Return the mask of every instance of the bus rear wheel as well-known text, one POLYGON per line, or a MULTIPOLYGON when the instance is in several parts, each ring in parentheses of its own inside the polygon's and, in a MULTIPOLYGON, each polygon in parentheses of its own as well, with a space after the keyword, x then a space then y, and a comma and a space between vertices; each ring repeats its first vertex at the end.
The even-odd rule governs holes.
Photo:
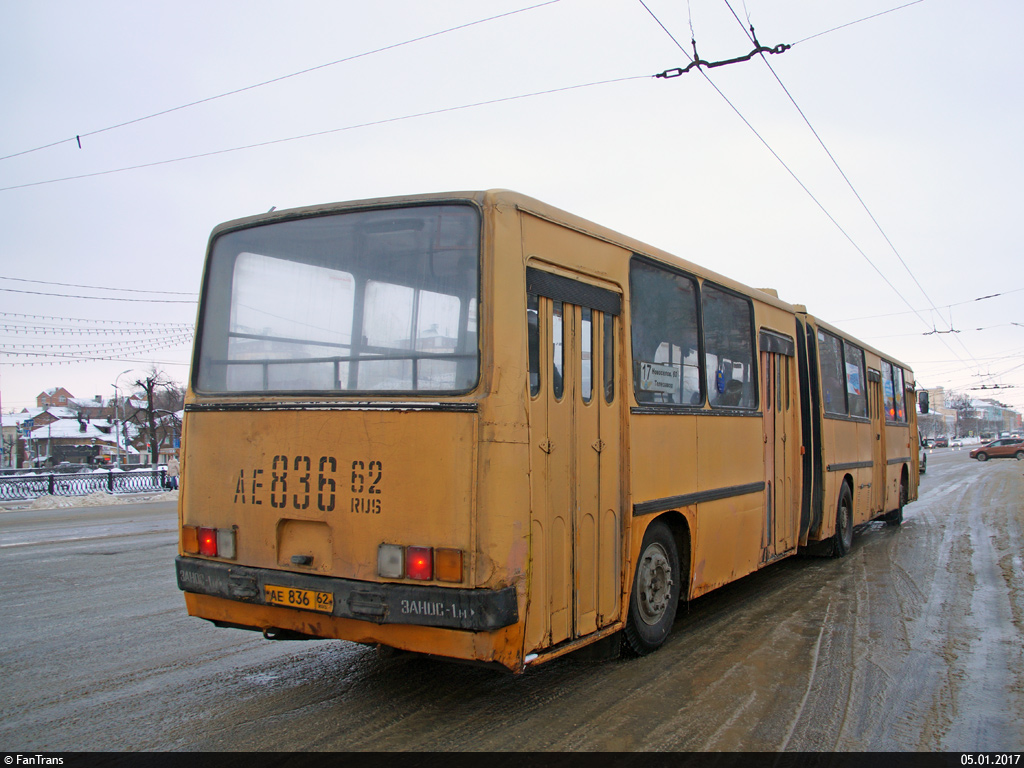
POLYGON ((634 578, 625 632, 627 650, 636 655, 645 655, 659 648, 666 640, 671 630, 679 603, 682 577, 680 570, 678 551, 670 529, 663 522, 655 521, 646 530, 634 578))
POLYGON ((852 548, 853 530, 852 495, 849 485, 844 483, 837 506, 836 523, 835 532, 833 538, 833 556, 838 558, 847 555, 852 548))

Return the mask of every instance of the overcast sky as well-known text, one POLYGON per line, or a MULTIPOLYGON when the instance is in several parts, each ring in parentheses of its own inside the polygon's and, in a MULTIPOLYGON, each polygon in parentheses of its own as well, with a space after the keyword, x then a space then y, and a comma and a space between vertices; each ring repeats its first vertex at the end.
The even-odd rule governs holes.
POLYGON ((123 387, 155 366, 185 383, 205 246, 210 230, 221 221, 287 207, 388 195, 503 187, 526 193, 756 287, 766 287, 913 366, 920 385, 952 388, 1024 409, 1024 272, 1019 221, 1024 160, 1024 62, 1018 49, 1024 4, 1010 0, 924 0, 875 18, 843 26, 902 5, 901 0, 645 0, 562 0, 403 45, 397 44, 535 5, 539 0, 260 2, 37 2, 0 5, 0 406, 5 412, 33 405, 40 390, 63 385, 77 397, 112 396, 116 377, 123 387), (702 60, 718 61, 750 53, 749 22, 762 45, 795 44, 789 51, 747 62, 662 80, 651 75, 687 64, 693 34, 702 60), (113 126, 316 67, 314 71, 118 128, 113 126), (464 109, 452 108, 576 86, 588 86, 464 109), (323 135, 226 152, 220 151, 319 133, 323 135), (388 50, 323 67, 329 63, 390 46, 388 50))

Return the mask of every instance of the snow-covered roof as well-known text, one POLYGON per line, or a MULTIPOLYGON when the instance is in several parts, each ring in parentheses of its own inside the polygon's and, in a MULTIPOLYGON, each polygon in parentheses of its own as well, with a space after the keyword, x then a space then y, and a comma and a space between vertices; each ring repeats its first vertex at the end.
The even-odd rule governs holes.
POLYGON ((70 419, 62 419, 47 425, 35 428, 30 434, 30 438, 38 440, 72 438, 87 441, 94 441, 116 444, 117 438, 113 433, 109 434, 102 431, 91 423, 85 423, 84 432, 79 421, 70 419))
POLYGON ((44 413, 48 413, 57 420, 72 420, 77 426, 77 412, 71 409, 64 407, 51 406, 49 407, 37 407, 27 408, 18 413, 14 413, 2 414, 2 422, 5 427, 22 424, 27 420, 36 418, 44 413))
MULTIPOLYGON (((0 422, 2 422, 3 427, 8 428, 14 426, 20 426, 26 420, 34 418, 35 413, 23 412, 22 413, 4 414, 0 415, 0 422)), ((40 412, 43 409, 33 409, 40 412)))
POLYGON ((36 416, 40 415, 44 412, 48 413, 55 418, 63 420, 68 419, 77 420, 78 413, 76 410, 62 406, 50 406, 40 409, 32 409, 37 411, 36 416))
POLYGON ((100 408, 109 407, 111 403, 102 399, 88 398, 69 398, 68 403, 73 406, 81 408, 100 408))

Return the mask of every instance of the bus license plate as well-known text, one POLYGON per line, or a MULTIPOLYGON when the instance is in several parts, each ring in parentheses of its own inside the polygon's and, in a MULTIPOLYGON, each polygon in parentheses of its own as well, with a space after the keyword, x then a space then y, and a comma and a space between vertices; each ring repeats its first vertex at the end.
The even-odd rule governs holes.
POLYGON ((333 593, 268 585, 265 585, 265 601, 270 604, 329 613, 333 612, 334 602, 333 593))

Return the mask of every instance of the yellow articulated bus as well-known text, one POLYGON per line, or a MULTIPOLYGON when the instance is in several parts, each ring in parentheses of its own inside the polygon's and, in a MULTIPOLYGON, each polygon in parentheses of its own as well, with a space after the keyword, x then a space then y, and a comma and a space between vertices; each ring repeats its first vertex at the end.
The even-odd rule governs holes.
POLYGON ((908 367, 781 300, 520 194, 490 191, 380 199, 278 211, 221 225, 210 235, 184 426, 177 577, 189 613, 222 626, 257 630, 274 639, 334 638, 501 666, 516 672, 598 641, 643 655, 665 643, 681 600, 694 598, 806 547, 841 556, 850 549, 854 526, 875 518, 899 525, 903 505, 917 497, 917 441, 913 375, 908 367))

